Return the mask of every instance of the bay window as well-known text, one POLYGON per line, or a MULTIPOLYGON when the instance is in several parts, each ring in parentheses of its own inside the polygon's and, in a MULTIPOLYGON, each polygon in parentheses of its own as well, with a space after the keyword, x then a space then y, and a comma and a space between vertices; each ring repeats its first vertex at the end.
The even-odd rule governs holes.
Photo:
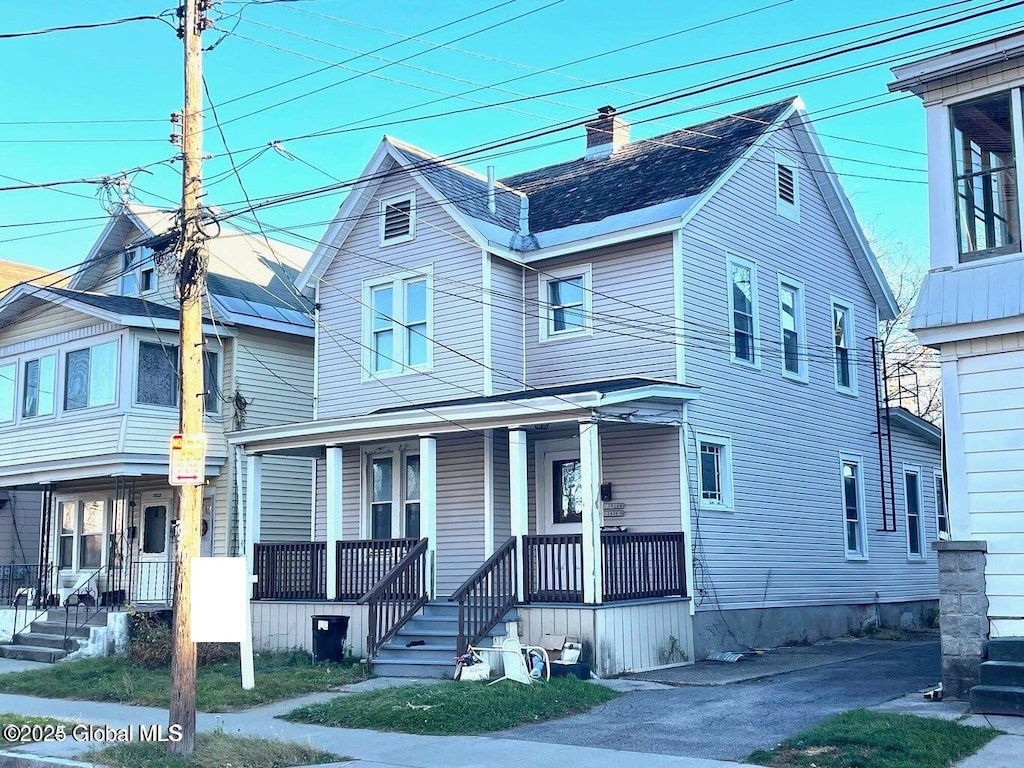
POLYGON ((0 365, 0 424, 13 421, 15 409, 15 379, 17 368, 15 363, 8 363, 0 365))
MULTIPOLYGON (((136 401, 140 404, 174 407, 178 406, 180 393, 179 346, 145 341, 139 341, 136 383, 136 401)), ((218 356, 216 352, 204 351, 204 392, 205 410, 209 413, 215 413, 219 411, 218 356)))
POLYGON ((111 341, 91 347, 67 352, 65 358, 64 410, 73 410, 114 404, 115 400, 117 372, 117 342, 111 341))
POLYGON ((24 374, 22 404, 22 416, 26 418, 51 415, 54 413, 55 395, 56 355, 46 355, 35 359, 26 361, 23 368, 24 374))

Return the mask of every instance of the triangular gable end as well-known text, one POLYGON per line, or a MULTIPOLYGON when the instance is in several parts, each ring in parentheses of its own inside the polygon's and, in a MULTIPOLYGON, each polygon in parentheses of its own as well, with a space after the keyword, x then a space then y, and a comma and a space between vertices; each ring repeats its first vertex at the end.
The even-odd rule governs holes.
POLYGON ((313 255, 297 280, 297 288, 303 292, 314 282, 321 278, 368 207, 381 183, 390 173, 389 163, 401 168, 482 248, 494 248, 493 238, 497 236, 510 240, 515 233, 505 231, 495 226, 476 221, 463 213, 450 203, 404 154, 396 150, 390 138, 385 135, 360 175, 360 179, 343 202, 327 231, 314 250, 313 255))
POLYGON ((73 290, 91 290, 100 282, 109 260, 122 251, 121 246, 112 251, 105 246, 113 237, 124 241, 128 236, 131 228, 138 231, 142 239, 156 235, 144 221, 129 205, 122 204, 116 212, 111 216, 102 232, 77 270, 69 283, 69 288, 73 290))

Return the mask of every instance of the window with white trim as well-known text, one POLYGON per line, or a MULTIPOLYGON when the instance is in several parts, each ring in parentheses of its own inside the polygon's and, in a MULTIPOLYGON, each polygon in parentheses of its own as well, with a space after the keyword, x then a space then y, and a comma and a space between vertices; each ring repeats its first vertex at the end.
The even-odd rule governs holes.
POLYGON ((922 496, 919 470, 915 468, 904 468, 904 489, 907 530, 907 541, 908 557, 913 560, 925 560, 923 517, 921 513, 922 507, 922 496))
POLYGON ((795 222, 799 222, 799 172, 797 164, 782 154, 776 153, 775 158, 775 174, 777 214, 795 222))
POLYGON ((731 439, 725 436, 709 435, 698 435, 698 482, 701 508, 730 510, 734 508, 732 461, 732 452, 731 439))
MULTIPOLYGON (((136 400, 138 404, 178 408, 180 392, 179 355, 179 346, 147 341, 140 341, 138 347, 138 356, 136 372, 136 400)), ((204 351, 204 403, 206 412, 216 414, 219 410, 219 389, 218 353, 211 351, 204 351)))
POLYGON ((807 382, 808 374, 808 359, 806 351, 806 340, 804 294, 803 284, 798 281, 779 276, 779 300, 782 361, 782 371, 785 376, 807 382))
POLYGON ((51 354, 25 361, 23 368, 22 399, 22 417, 27 418, 53 415, 55 407, 56 365, 56 355, 51 354))
POLYGON ((379 240, 381 245, 389 245, 411 241, 415 237, 416 203, 415 192, 380 200, 380 225, 379 240))
POLYGON ((854 319, 854 311, 850 304, 833 298, 831 305, 831 313, 833 338, 835 386, 838 391, 848 394, 857 394, 856 353, 854 319))
POLYGON ((859 559, 867 557, 866 532, 861 464, 858 458, 844 457, 841 462, 841 473, 845 552, 848 559, 859 559))
POLYGON ((759 330, 756 273, 756 264, 738 256, 730 255, 727 260, 728 282, 728 301, 732 339, 732 361, 755 366, 759 364, 759 330))
POLYGON ((0 424, 12 422, 15 416, 15 401, 17 364, 13 363, 0 364, 0 424))
POLYGON ((432 317, 430 277, 422 274, 404 275, 368 283, 364 287, 365 300, 367 368, 374 374, 396 375, 414 370, 429 370, 432 364, 431 331, 432 317))
POLYGON ((396 451, 368 456, 370 489, 369 502, 369 529, 371 538, 379 540, 399 537, 421 538, 420 476, 420 456, 416 454, 396 451))
POLYGON ((947 540, 951 538, 950 526, 947 506, 945 485, 943 475, 937 471, 934 474, 934 489, 936 516, 937 532, 939 540, 947 540))
POLYGON ((157 275, 152 251, 147 248, 140 247, 128 251, 123 254, 121 284, 121 294, 127 296, 138 296, 153 292, 157 287, 157 275))
POLYGON ((114 404, 116 399, 118 359, 118 345, 115 340, 90 347, 65 352, 64 395, 64 410, 68 411, 114 404))
POLYGON ((540 322, 540 340, 545 340, 585 335, 592 332, 592 290, 591 285, 592 273, 590 264, 543 272, 538 277, 538 294, 541 305, 540 322))

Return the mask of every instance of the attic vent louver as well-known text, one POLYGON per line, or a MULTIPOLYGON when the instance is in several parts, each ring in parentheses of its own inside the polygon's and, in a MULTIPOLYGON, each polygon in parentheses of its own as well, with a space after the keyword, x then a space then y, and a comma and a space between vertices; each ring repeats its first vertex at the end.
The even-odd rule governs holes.
POLYGON ((411 239, 413 235, 413 221, 415 214, 415 204, 414 197, 410 195, 381 201, 381 243, 388 243, 411 239))
POLYGON ((796 203, 796 196, 794 172, 792 168, 785 165, 778 164, 778 195, 781 200, 792 205, 796 203))

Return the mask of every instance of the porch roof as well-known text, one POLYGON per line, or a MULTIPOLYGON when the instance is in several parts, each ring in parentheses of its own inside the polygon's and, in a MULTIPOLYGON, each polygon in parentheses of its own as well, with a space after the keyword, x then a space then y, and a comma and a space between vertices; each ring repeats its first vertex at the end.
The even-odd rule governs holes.
MULTIPOLYGON (((168 455, 118 453, 74 458, 64 458, 0 468, 0 485, 12 488, 40 488, 48 484, 103 478, 160 476, 168 477, 168 455)), ((226 458, 208 455, 205 470, 207 477, 218 476, 226 463, 226 458)))
POLYGON ((379 409, 365 415, 349 416, 240 431, 227 435, 229 444, 242 448, 248 453, 310 453, 326 446, 365 441, 395 439, 417 434, 436 434, 570 421, 605 416, 627 421, 630 415, 622 413, 621 406, 638 407, 645 403, 680 404, 699 397, 699 387, 641 378, 627 378, 589 382, 515 392, 379 409))

